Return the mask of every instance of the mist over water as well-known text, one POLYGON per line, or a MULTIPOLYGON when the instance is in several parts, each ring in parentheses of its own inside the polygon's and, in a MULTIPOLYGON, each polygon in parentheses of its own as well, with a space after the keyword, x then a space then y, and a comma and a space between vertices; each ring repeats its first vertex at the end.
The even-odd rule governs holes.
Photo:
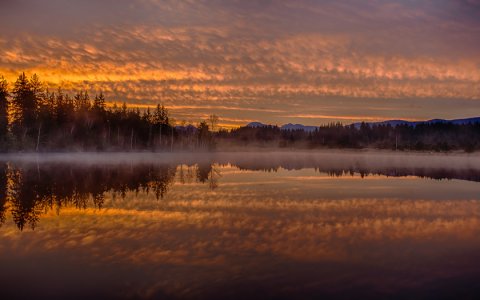
POLYGON ((8 162, 45 163, 108 164, 135 163, 153 163, 192 164, 200 162, 213 162, 223 164, 246 164, 262 166, 279 165, 286 166, 290 164, 299 167, 310 167, 319 165, 329 167, 341 167, 355 165, 367 168, 414 167, 445 169, 480 169, 480 158, 479 154, 452 153, 398 152, 359 150, 325 150, 323 151, 277 151, 201 152, 197 153, 187 152, 174 153, 168 152, 159 153, 155 152, 122 153, 118 152, 107 153, 103 152, 53 153, 26 153, 0 154, 0 161, 8 162))
POLYGON ((479 294, 480 212, 480 156, 473 154, 431 154, 361 151, 304 152, 125 153, 78 153, 18 154, 0 156, 0 256, 2 289, 7 298, 76 299, 95 297, 122 299, 154 299, 335 298, 409 298, 413 294, 425 299, 474 297, 479 294))
POLYGON ((166 153, 153 153, 149 152, 131 153, 44 153, 7 154, 0 155, 0 161, 26 165, 31 164, 57 164, 77 166, 106 165, 143 165, 147 164, 158 165, 175 165, 215 164, 224 165, 231 164, 241 169, 254 170, 262 170, 295 169, 314 168, 321 172, 329 172, 335 175, 351 174, 358 173, 362 175, 375 174, 390 176, 416 176, 440 179, 462 179, 480 181, 480 156, 476 154, 451 154, 414 153, 379 151, 358 151, 338 150, 336 151, 313 151, 235 152, 166 153))

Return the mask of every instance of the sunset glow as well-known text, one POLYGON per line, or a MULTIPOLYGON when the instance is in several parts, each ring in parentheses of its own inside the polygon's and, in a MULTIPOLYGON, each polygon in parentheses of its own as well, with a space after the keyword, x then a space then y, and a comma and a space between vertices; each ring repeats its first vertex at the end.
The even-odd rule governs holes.
POLYGON ((26 0, 22 1, 3 1, 0 5, 0 72, 12 83, 23 70, 28 74, 37 73, 52 89, 61 86, 66 90, 87 89, 91 94, 102 90, 110 101, 143 108, 161 102, 172 109, 174 119, 195 122, 212 113, 219 115, 224 126, 239 126, 254 120, 275 124, 291 122, 315 125, 336 121, 348 123, 360 120, 458 118, 473 116, 480 108, 480 4, 476 0, 439 1, 267 1, 158 1, 154 0, 130 1, 41 1, 26 0))

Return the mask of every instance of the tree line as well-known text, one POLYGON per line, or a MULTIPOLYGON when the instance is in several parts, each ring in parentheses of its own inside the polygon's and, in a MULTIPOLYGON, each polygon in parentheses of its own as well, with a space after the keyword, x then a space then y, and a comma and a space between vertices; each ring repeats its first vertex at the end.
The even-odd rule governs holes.
POLYGON ((0 151, 39 151, 64 150, 77 151, 128 151, 149 150, 156 151, 230 149, 230 147, 255 147, 307 149, 322 148, 371 148, 397 150, 436 151, 449 151, 458 150, 470 152, 480 150, 480 124, 422 123, 414 126, 406 124, 394 126, 387 124, 375 125, 364 123, 357 126, 338 123, 323 125, 310 132, 302 130, 283 130, 277 126, 253 127, 242 127, 230 130, 217 129, 218 117, 214 115, 194 126, 176 126, 175 122, 170 116, 167 108, 159 104, 153 110, 147 109, 142 112, 137 108, 128 108, 126 104, 106 108, 106 97, 100 93, 91 98, 87 91, 78 91, 72 96, 59 89, 51 93, 35 74, 29 79, 23 72, 10 88, 6 80, 0 76, 0 151))
POLYGON ((303 130, 283 130, 277 126, 253 127, 243 127, 226 132, 219 132, 220 137, 230 145, 239 146, 245 146, 312 149, 321 148, 337 148, 360 149, 369 148, 391 150, 434 151, 460 151, 471 152, 480 150, 480 123, 459 124, 445 123, 422 123, 414 126, 406 124, 394 126, 387 124, 374 124, 362 123, 358 125, 344 125, 339 122, 320 126, 313 131, 308 132, 303 130))
MULTIPOLYGON (((207 121, 202 121, 196 126, 182 126, 176 127, 168 111, 163 105, 159 104, 153 110, 149 108, 142 112, 137 108, 128 108, 126 104, 107 108, 104 94, 100 93, 92 97, 85 91, 78 91, 72 96, 59 89, 53 92, 47 89, 36 74, 29 78, 23 72, 10 88, 6 80, 0 75, 0 150, 7 151, 86 150, 90 151, 117 150, 127 151, 151 149, 157 151, 164 151, 178 149, 209 149, 213 147, 213 137, 207 121)), ((215 121, 215 117, 211 116, 212 126, 215 121)))

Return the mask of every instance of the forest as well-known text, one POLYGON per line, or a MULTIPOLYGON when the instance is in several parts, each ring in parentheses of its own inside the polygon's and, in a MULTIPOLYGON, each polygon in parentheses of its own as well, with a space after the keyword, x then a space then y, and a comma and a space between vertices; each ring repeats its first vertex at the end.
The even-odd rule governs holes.
POLYGON ((309 132, 302 130, 282 130, 278 126, 250 127, 245 126, 229 130, 218 128, 218 117, 213 115, 195 125, 181 126, 176 125, 167 108, 160 104, 153 109, 128 108, 126 104, 107 107, 105 97, 102 92, 92 97, 85 91, 79 91, 71 95, 59 89, 50 92, 35 74, 29 78, 23 72, 14 83, 10 84, 0 75, 0 151, 5 152, 23 151, 28 152, 63 151, 194 151, 225 150, 250 147, 257 148, 279 148, 302 149, 341 148, 360 149, 364 148, 398 150, 431 151, 452 151, 456 150, 472 152, 480 149, 480 123, 475 123, 462 125, 447 123, 429 123, 414 125, 374 125, 363 123, 359 126, 336 123, 321 125, 316 130, 309 132))
POLYGON ((230 145, 243 146, 313 149, 376 149, 402 151, 432 151, 441 152, 456 151, 473 152, 480 149, 480 123, 461 124, 439 123, 411 125, 372 125, 362 122, 360 126, 350 125, 344 125, 340 123, 334 123, 320 126, 316 130, 309 132, 302 130, 283 130, 276 126, 254 127, 242 127, 226 132, 217 133, 216 139, 223 142, 228 141, 230 145))
POLYGON ((91 98, 87 91, 79 91, 72 96, 59 89, 53 93, 47 90, 36 74, 29 79, 23 72, 15 82, 10 91, 8 82, 0 76, 0 146, 2 151, 124 151, 142 150, 165 151, 176 149, 209 149, 213 146, 212 135, 206 122, 200 122, 196 127, 190 126, 181 126, 175 127, 166 108, 162 105, 158 104, 154 110, 147 109, 142 112, 137 108, 127 108, 126 103, 107 108, 105 96, 101 93, 91 98))

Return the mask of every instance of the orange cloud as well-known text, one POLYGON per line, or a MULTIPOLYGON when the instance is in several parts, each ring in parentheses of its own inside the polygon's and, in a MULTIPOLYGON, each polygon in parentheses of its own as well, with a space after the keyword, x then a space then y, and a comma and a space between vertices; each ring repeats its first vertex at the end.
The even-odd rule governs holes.
MULTIPOLYGON (((360 98, 368 105, 382 98, 387 106, 412 98, 421 103, 426 99, 451 99, 450 107, 460 110, 456 114, 467 114, 473 107, 461 110, 454 104, 456 100, 471 100, 477 103, 480 98, 480 77, 478 49, 478 34, 467 15, 462 21, 449 21, 436 14, 439 9, 410 3, 388 2, 341 5, 337 3, 318 4, 299 1, 292 3, 277 3, 260 7, 269 22, 242 4, 232 5, 218 4, 213 12, 210 6, 200 1, 183 4, 168 3, 159 7, 155 1, 145 1, 137 8, 144 11, 143 21, 133 18, 127 25, 116 22, 109 26, 101 26, 101 22, 77 27, 75 33, 47 34, 33 30, 20 31, 16 34, 6 34, 0 41, 0 72, 13 82, 19 72, 36 73, 53 88, 60 85, 69 90, 81 88, 94 92, 104 90, 111 102, 126 102, 143 107, 160 102, 173 107, 205 107, 197 110, 207 115, 213 106, 216 111, 229 111, 224 118, 239 119, 261 119, 275 123, 285 123, 290 120, 281 121, 279 111, 291 111, 293 105, 311 97, 318 99, 317 103, 310 101, 309 106, 297 107, 296 115, 308 115, 311 109, 320 110, 327 101, 342 111, 343 107, 330 97, 360 98), (164 15, 162 24, 147 17, 152 9, 164 15), (233 115, 233 110, 225 107, 237 107, 250 111, 252 116, 247 118, 241 113, 233 115), (172 10, 178 14, 177 23, 170 20, 172 10), (248 13, 240 15, 235 9, 248 13), (267 111, 256 111, 262 106, 267 111)), ((430 103, 421 116, 416 110, 399 111, 395 118, 427 118, 440 117, 431 112, 438 107, 430 103)), ((340 114, 338 120, 357 120, 361 117, 378 118, 368 110, 340 114)), ((112 11, 128 16, 121 4, 112 11)), ((443 107, 440 113, 447 115, 452 111, 443 107)), ((66 20, 66 30, 70 23, 66 20)))

